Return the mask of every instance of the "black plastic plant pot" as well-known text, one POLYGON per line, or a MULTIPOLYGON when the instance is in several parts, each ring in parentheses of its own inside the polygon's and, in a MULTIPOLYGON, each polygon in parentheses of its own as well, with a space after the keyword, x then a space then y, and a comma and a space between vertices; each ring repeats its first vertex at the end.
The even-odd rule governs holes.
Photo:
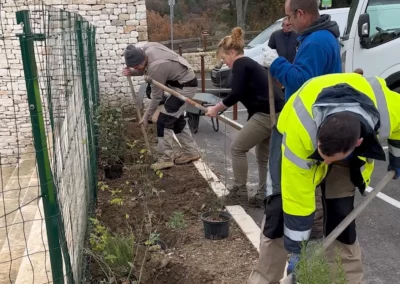
POLYGON ((226 238, 229 236, 229 231, 230 223, 232 216, 227 212, 220 211, 216 212, 209 211, 202 214, 201 218, 203 222, 205 238, 213 240, 218 240, 226 238))
POLYGON ((117 179, 121 177, 123 173, 123 165, 121 164, 114 164, 112 165, 108 165, 105 167, 104 168, 105 177, 108 179, 117 179))

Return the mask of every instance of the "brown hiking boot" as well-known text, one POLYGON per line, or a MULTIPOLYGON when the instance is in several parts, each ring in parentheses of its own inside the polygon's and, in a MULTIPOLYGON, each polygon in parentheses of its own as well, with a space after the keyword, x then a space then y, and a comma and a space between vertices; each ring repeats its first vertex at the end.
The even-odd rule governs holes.
POLYGON ((174 162, 170 161, 159 161, 155 163, 153 163, 150 167, 151 169, 155 171, 158 170, 166 169, 170 168, 174 166, 174 162))
POLYGON ((195 161, 201 158, 200 154, 199 153, 193 154, 187 154, 185 153, 180 156, 180 157, 175 159, 175 164, 177 165, 181 165, 189 163, 193 161, 195 161))

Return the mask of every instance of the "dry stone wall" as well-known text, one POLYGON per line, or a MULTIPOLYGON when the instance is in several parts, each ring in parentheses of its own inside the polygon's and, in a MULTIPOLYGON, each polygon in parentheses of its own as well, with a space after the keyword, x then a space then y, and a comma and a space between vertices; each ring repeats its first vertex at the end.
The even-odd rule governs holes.
MULTIPOLYGON (((100 91, 100 95, 115 99, 123 97, 130 98, 130 91, 126 79, 121 73, 124 61, 123 52, 128 43, 135 44, 139 42, 148 40, 145 0, 44 0, 45 4, 81 14, 86 19, 97 27, 96 42, 100 91)), ((37 4, 39 1, 27 0, 2 0, 0 4, 0 19, 1 23, 0 34, 0 152, 2 165, 15 163, 19 154, 24 152, 28 145, 32 144, 32 134, 20 48, 17 34, 22 32, 21 26, 16 23, 15 11, 27 9, 32 10, 41 9, 30 4, 37 4)), ((139 89, 139 82, 143 82, 141 77, 133 78, 135 88, 139 89)), ((39 62, 44 59, 37 59, 39 62)))
POLYGON ((209 71, 213 69, 216 65, 218 61, 217 60, 215 55, 215 51, 211 51, 213 52, 207 52, 189 53, 185 53, 181 55, 190 63, 196 73, 201 71, 201 55, 204 55, 205 69, 207 71, 209 71))

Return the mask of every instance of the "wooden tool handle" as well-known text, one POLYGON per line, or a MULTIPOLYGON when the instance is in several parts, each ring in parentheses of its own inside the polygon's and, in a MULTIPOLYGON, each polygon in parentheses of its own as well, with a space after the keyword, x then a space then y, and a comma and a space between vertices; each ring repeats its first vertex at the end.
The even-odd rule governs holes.
MULTIPOLYGON (((147 83, 151 83, 163 90, 193 106, 197 108, 206 113, 207 112, 207 108, 188 98, 182 95, 176 91, 171 89, 148 76, 144 76, 144 78, 147 83)), ((239 130, 243 129, 241 125, 225 117, 226 116, 217 115, 217 118, 222 121, 229 125, 238 130, 239 130)))
MULTIPOLYGON (((140 122, 142 120, 142 116, 140 110, 139 110, 136 96, 133 84, 130 76, 127 76, 127 79, 129 83, 133 100, 134 102, 134 107, 136 111, 137 116, 140 122)), ((150 153, 152 152, 151 149, 148 138, 146 130, 144 125, 142 123, 141 128, 142 132, 147 149, 150 153)))
POLYGON ((276 120, 275 103, 275 98, 273 84, 273 80, 269 70, 268 71, 268 78, 269 96, 270 113, 271 123, 271 127, 272 127, 276 124, 276 120))

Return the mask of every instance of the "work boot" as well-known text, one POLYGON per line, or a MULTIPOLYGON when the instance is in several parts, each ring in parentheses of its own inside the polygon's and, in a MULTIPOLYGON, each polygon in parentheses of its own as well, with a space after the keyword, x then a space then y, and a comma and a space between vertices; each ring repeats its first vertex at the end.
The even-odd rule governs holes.
POLYGON ((227 188, 227 189, 229 192, 226 197, 230 199, 238 198, 239 197, 243 194, 246 194, 247 192, 247 187, 245 186, 238 186, 234 185, 232 186, 227 188))
POLYGON ((201 157, 199 153, 187 154, 189 153, 185 153, 180 156, 180 157, 175 159, 175 161, 174 161, 176 165, 181 165, 189 163, 193 161, 199 160, 201 157))
POLYGON ((161 170, 170 168, 174 166, 174 162, 170 161, 169 161, 160 160, 155 163, 153 163, 150 167, 151 169, 155 171, 157 170, 161 170))
POLYGON ((260 208, 264 206, 264 194, 261 192, 257 192, 256 194, 248 197, 248 201, 249 205, 260 208))

